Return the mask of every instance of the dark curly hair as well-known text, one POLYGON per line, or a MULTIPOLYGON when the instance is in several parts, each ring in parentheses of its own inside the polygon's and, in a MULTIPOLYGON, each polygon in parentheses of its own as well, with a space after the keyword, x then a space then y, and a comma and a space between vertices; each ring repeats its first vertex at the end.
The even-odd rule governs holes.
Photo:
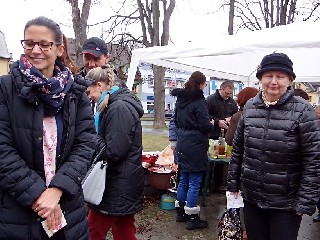
POLYGON ((206 82, 206 78, 204 74, 203 73, 199 71, 196 71, 192 73, 189 79, 185 84, 185 89, 193 90, 200 89, 200 84, 202 84, 206 82))

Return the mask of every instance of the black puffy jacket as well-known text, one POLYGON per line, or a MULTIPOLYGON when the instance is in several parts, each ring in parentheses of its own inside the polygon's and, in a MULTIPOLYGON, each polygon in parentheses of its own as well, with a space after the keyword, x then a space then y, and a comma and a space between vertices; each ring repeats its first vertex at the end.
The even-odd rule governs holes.
MULTIPOLYGON (((20 88, 17 84, 23 77, 18 68, 18 64, 14 62, 11 75, 0 77, 0 239, 11 240, 37 240, 41 238, 41 219, 31 208, 32 204, 46 188, 43 161, 43 123, 44 109, 42 103, 36 101, 35 95, 30 94, 30 99, 25 100, 19 97, 20 88)), ((86 173, 93 155, 96 137, 93 118, 88 98, 84 92, 85 88, 74 83, 65 97, 65 102, 63 108, 63 137, 57 162, 56 174, 48 187, 57 187, 63 190, 63 194, 60 200, 61 207, 68 225, 59 231, 64 231, 65 238, 70 240, 79 239, 84 240, 89 238, 81 182, 86 173)))
POLYGON ((261 92, 254 98, 248 101, 243 111, 235 136, 233 144, 233 151, 228 172, 228 190, 232 192, 242 190, 244 199, 264 209, 277 209, 291 211, 311 215, 314 213, 316 204, 319 198, 318 194, 320 189, 319 179, 320 167, 320 123, 315 112, 310 104, 302 98, 294 96, 293 92, 289 86, 287 92, 281 97, 277 104, 267 107, 264 103, 261 96, 261 92))
POLYGON ((214 128, 213 124, 210 123, 207 106, 203 95, 203 91, 199 89, 194 91, 183 89, 173 89, 171 93, 173 96, 177 96, 177 100, 175 108, 175 123, 178 129, 176 150, 178 158, 179 167, 182 172, 189 172, 206 171, 208 164, 208 157, 207 153, 209 144, 208 143, 208 133, 213 132, 214 128))
POLYGON ((108 162, 106 182, 106 186, 103 198, 99 206, 90 205, 91 208, 104 213, 115 216, 123 216, 137 213, 143 209, 144 193, 144 173, 141 162, 142 156, 142 128, 140 119, 143 114, 143 108, 138 98, 127 89, 120 89, 110 95, 107 109, 106 107, 100 115, 99 131, 100 141, 101 145, 106 144, 106 149, 104 157, 108 162))

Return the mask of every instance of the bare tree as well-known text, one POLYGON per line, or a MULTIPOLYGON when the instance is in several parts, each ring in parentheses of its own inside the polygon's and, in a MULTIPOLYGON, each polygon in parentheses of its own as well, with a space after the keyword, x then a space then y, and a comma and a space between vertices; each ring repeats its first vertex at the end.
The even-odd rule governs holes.
POLYGON ((87 38, 87 32, 86 34, 87 25, 91 4, 91 0, 83 0, 81 11, 80 10, 80 6, 78 0, 65 0, 71 5, 72 17, 73 28, 75 36, 75 48, 76 62, 79 66, 82 65, 81 53, 82 51, 82 46, 84 42, 87 38))
MULTIPOLYGON (((152 0, 150 4, 148 0, 144 0, 144 4, 141 0, 137 0, 138 7, 141 26, 143 36, 142 37, 142 41, 146 47, 157 46, 163 46, 168 45, 169 40, 170 20, 172 14, 175 7, 175 0, 152 0), (163 16, 162 25, 162 33, 160 38, 160 15, 161 11, 160 6, 160 2, 162 2, 162 12, 163 16)), ((160 128, 165 126, 165 91, 164 82, 165 68, 157 66, 153 66, 154 80, 154 128, 160 128)))
MULTIPOLYGON (((125 49, 128 45, 131 49, 138 43, 143 44, 147 47, 156 46, 163 46, 168 45, 170 29, 170 19, 175 7, 176 0, 136 0, 137 6, 130 14, 121 14, 121 10, 125 9, 128 2, 127 0, 123 0, 120 8, 116 11, 114 15, 110 16, 105 20, 100 22, 89 25, 87 25, 91 3, 91 0, 84 0, 82 6, 82 12, 80 9, 78 0, 65 0, 70 3, 72 10, 72 19, 75 36, 77 63, 81 61, 80 57, 81 47, 87 37, 86 32, 87 27, 90 27, 102 24, 110 24, 106 33, 113 36, 111 41, 115 41, 122 46, 125 45, 125 48, 116 46, 120 49, 125 49), (142 37, 135 37, 131 34, 124 31, 120 34, 117 28, 126 26, 136 22, 140 21, 142 33, 142 37)), ((164 82, 165 68, 156 66, 153 66, 154 80, 154 127, 159 128, 165 126, 165 91, 164 82)))
POLYGON ((303 21, 311 20, 315 21, 319 19, 319 14, 318 9, 320 5, 320 0, 303 1, 299 1, 300 5, 298 5, 298 0, 231 0, 227 0, 225 5, 229 5, 230 9, 229 14, 229 25, 228 29, 230 35, 231 27, 237 25, 237 30, 242 28, 246 28, 252 30, 260 30, 264 28, 271 28, 276 26, 289 24, 293 22, 298 20, 303 21), (231 16, 234 10, 234 18, 231 16))

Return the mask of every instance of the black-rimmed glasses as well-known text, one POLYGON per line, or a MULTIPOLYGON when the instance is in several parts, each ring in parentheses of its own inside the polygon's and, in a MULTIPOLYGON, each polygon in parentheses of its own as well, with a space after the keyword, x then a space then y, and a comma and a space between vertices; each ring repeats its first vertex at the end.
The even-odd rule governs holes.
POLYGON ((227 92, 223 89, 220 89, 223 91, 224 91, 224 93, 228 96, 230 96, 234 93, 232 92, 227 92))
POLYGON ((47 51, 51 50, 52 46, 53 46, 54 42, 51 42, 44 40, 36 42, 32 40, 21 40, 22 47, 26 50, 34 50, 32 49, 36 46, 34 45, 38 45, 41 50, 43 51, 47 51))

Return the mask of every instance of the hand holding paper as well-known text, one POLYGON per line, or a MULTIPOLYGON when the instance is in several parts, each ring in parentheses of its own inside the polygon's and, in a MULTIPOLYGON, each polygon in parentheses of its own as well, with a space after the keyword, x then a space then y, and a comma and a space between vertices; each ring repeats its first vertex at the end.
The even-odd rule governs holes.
POLYGON ((42 225, 45 231, 49 237, 49 238, 58 231, 67 225, 66 219, 65 218, 63 214, 62 213, 61 223, 54 229, 50 229, 49 231, 48 224, 47 220, 42 221, 42 225))
POLYGON ((236 208, 244 207, 243 199, 240 192, 237 195, 228 191, 226 192, 227 204, 227 209, 236 208))

